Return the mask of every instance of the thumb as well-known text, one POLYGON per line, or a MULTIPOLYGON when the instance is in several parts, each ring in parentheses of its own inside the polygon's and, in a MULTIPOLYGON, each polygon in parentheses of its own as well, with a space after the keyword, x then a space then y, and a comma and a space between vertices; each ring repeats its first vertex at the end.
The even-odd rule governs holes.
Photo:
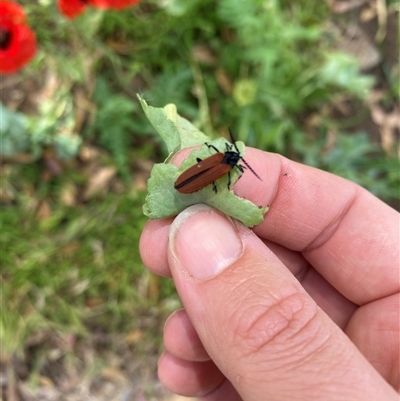
POLYGON ((394 391, 373 368, 345 335, 316 304, 282 263, 252 231, 205 205, 194 205, 183 212, 172 222, 169 245, 169 262, 176 287, 191 321, 210 357, 235 388, 244 400, 285 400, 289 399, 306 400, 337 400, 394 399, 394 391))

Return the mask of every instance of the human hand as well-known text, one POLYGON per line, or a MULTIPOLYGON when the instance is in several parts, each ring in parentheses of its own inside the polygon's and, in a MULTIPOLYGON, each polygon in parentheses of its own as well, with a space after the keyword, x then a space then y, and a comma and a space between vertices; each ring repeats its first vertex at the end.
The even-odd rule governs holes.
POLYGON ((399 214, 359 186, 334 175, 290 161, 278 155, 247 148, 246 159, 263 180, 259 181, 251 174, 245 174, 235 186, 235 192, 261 206, 271 206, 263 223, 251 230, 205 205, 192 206, 173 219, 148 221, 141 238, 140 249, 144 264, 156 274, 172 277, 184 307, 170 316, 164 328, 165 351, 159 361, 159 376, 164 385, 173 392, 188 396, 196 396, 205 401, 268 400, 398 400, 399 378, 399 214))

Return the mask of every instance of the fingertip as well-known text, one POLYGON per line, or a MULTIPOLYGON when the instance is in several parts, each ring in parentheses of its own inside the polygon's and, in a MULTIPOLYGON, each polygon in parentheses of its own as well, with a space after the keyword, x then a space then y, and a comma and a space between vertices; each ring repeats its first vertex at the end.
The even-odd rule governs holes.
POLYGON ((220 385, 224 379, 223 375, 212 361, 200 362, 186 361, 174 356, 166 350, 161 356, 158 363, 158 377, 162 384, 170 391, 176 394, 188 397, 199 397, 209 393, 220 385))
POLYGON ((176 357, 190 361, 195 361, 202 362, 210 360, 210 358, 203 345, 186 312, 184 309, 179 309, 172 314, 165 323, 164 330, 164 345, 167 351, 176 357))
POLYGON ((139 251, 144 265, 155 274, 166 277, 171 277, 171 273, 169 267, 167 258, 168 238, 170 226, 174 218, 167 218, 165 219, 149 220, 144 227, 139 243, 139 251))

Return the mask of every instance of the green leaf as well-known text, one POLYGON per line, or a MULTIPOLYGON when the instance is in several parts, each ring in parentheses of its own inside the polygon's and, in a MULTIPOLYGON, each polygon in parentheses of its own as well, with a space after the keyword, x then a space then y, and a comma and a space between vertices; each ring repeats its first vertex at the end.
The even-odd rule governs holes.
MULTIPOLYGON (((213 191, 212 184, 192 194, 181 194, 174 187, 174 183, 182 172, 197 163, 197 158, 205 159, 216 152, 203 143, 207 141, 223 153, 226 149, 226 140, 221 138, 211 141, 188 121, 178 115, 175 105, 168 105, 163 108, 156 108, 148 106, 146 102, 138 96, 146 115, 154 127, 166 142, 171 156, 163 163, 154 165, 148 183, 148 192, 143 209, 144 214, 152 219, 159 219, 173 216, 179 213, 192 204, 205 203, 242 222, 247 226, 251 227, 262 222, 264 215, 268 209, 260 207, 245 199, 236 196, 232 189, 228 189, 229 176, 226 175, 216 181, 217 193, 213 191), (179 168, 168 162, 177 151, 187 147, 202 144, 200 149, 193 150, 189 156, 184 160, 179 168)), ((239 169, 233 168, 230 173, 231 188, 241 175, 239 169)), ((245 146, 242 142, 236 142, 240 155, 244 154, 245 146)))
POLYGON ((359 74, 359 69, 357 61, 354 57, 345 53, 334 52, 326 55, 325 63, 318 74, 322 82, 329 84, 336 85, 347 90, 360 98, 366 98, 374 83, 374 78, 371 76, 359 74))
POLYGON ((157 108, 147 105, 146 101, 139 95, 137 95, 139 100, 146 115, 150 122, 165 142, 169 153, 171 153, 184 148, 199 145, 210 139, 201 132, 187 120, 178 115, 176 107, 174 104, 169 104, 162 108, 157 108))
POLYGON ((183 16, 185 14, 198 3, 199 3, 199 0, 168 0, 161 3, 161 6, 165 8, 165 10, 169 15, 177 17, 183 16))
POLYGON ((29 139, 27 131, 27 118, 22 114, 8 110, 0 101, 0 154, 5 155, 13 155, 19 152, 24 151, 29 147, 29 139))
POLYGON ((68 160, 76 156, 83 140, 78 136, 69 135, 61 133, 59 133, 54 136, 54 144, 57 154, 60 158, 64 160, 68 160))

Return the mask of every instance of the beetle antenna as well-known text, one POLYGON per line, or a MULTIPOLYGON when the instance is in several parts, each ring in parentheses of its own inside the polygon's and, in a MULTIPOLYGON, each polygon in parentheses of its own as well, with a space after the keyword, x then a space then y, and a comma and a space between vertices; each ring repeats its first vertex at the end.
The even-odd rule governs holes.
POLYGON ((241 159, 248 169, 261 181, 263 180, 259 177, 259 176, 246 161, 241 157, 241 159))
POLYGON ((233 135, 232 131, 230 127, 228 127, 229 132, 231 141, 233 144, 235 141, 235 139, 233 135))
MULTIPOLYGON (((249 170, 261 181, 263 180, 258 176, 258 175, 244 159, 240 156, 241 157, 240 158, 249 170)), ((236 150, 239 154, 240 155, 239 148, 238 150, 235 140, 232 131, 230 127, 228 127, 228 128, 230 135, 231 140, 236 150)))
POLYGON ((230 127, 228 127, 229 132, 231 141, 234 146, 236 150, 239 154, 240 155, 239 149, 238 148, 236 144, 236 141, 233 135, 233 133, 230 127))

